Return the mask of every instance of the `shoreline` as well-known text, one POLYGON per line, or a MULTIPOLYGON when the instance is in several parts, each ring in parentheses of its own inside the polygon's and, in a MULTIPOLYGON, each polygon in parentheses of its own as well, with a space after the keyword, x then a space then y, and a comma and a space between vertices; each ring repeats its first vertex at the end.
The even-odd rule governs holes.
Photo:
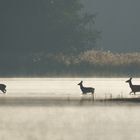
POLYGON ((69 97, 71 96, 63 97, 53 97, 49 96, 45 97, 37 96, 24 96, 26 97, 20 96, 1 96, 0 99, 0 106, 45 106, 56 106, 54 107, 61 106, 97 106, 95 105, 102 106, 108 106, 123 105, 127 105, 125 106, 132 105, 139 105, 140 103, 140 97, 122 98, 117 98, 99 99, 94 99, 90 97, 87 98, 83 97, 69 97))

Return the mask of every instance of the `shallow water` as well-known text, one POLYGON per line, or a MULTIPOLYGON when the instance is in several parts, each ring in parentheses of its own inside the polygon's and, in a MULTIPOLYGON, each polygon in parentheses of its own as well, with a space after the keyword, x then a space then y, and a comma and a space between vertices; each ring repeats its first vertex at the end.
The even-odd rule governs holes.
MULTIPOLYGON (((5 83, 7 86, 7 91, 8 89, 7 96, 62 96, 81 96, 81 92, 79 86, 77 85, 82 79, 83 81, 83 85, 89 87, 93 87, 95 88, 95 92, 96 98, 102 97, 103 98, 106 96, 110 96, 111 93, 113 97, 121 96, 125 96, 123 97, 129 96, 129 92, 131 91, 127 83, 124 82, 129 78, 2 78, 0 79, 1 83, 5 83)), ((135 84, 140 83, 140 79, 135 79, 133 80, 135 84)))
MULTIPOLYGON (((25 104, 16 104, 13 106, 7 105, 9 106, 0 106, 0 139, 5 140, 70 140, 78 140, 76 139, 85 140, 127 140, 132 139, 139 140, 140 138, 139 132, 140 128, 140 118, 139 120, 140 113, 139 104, 129 104, 125 103, 115 104, 95 104, 87 105, 81 104, 70 106, 66 104, 62 106, 57 104, 53 104, 31 105, 26 105, 26 101, 25 104)), ((124 82, 128 79, 126 78, 113 78, 109 79, 97 78, 52 78, 54 79, 46 78, 29 78, 31 79, 23 78, 6 78, 0 79, 2 83, 6 83, 8 91, 6 95, 1 94, 1 101, 8 99, 9 102, 13 97, 18 99, 18 97, 26 99, 25 97, 29 98, 31 103, 33 103, 36 97, 44 98, 57 96, 58 97, 68 96, 71 97, 81 97, 81 92, 77 84, 81 80, 83 80, 85 86, 90 86, 95 87, 96 91, 96 98, 104 98, 106 94, 106 96, 110 96, 110 92, 113 97, 123 96, 126 97, 130 97, 129 93, 130 89, 127 83, 124 82)), ((134 79, 134 83, 136 84, 140 83, 140 79, 134 79)), ((135 96, 138 97, 139 95, 135 96)))

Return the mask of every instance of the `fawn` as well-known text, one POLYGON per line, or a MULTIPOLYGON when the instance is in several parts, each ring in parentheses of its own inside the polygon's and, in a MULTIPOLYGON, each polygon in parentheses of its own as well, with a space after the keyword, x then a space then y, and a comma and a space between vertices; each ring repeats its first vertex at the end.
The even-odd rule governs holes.
POLYGON ((125 82, 129 83, 129 85, 132 91, 131 90, 130 94, 133 93, 134 93, 134 96, 136 92, 140 92, 140 85, 133 85, 131 81, 133 79, 131 78, 125 82))

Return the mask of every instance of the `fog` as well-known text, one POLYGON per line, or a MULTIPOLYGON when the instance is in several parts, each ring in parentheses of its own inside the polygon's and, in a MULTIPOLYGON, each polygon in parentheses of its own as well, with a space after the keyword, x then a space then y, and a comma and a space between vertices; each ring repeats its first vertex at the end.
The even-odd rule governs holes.
POLYGON ((116 140, 133 139, 138 140, 140 139, 139 132, 140 126, 139 117, 140 111, 138 106, 132 107, 123 106, 115 107, 104 106, 100 107, 99 106, 87 107, 55 107, 51 107, 45 106, 47 107, 1 107, 0 110, 1 117, 0 120, 1 127, 0 139, 9 140, 9 139, 14 140, 34 140, 38 139, 45 140, 74 140, 80 139, 81 140, 89 140, 93 139, 98 140, 104 139, 105 140, 116 140))
POLYGON ((110 50, 116 52, 135 52, 139 51, 139 44, 140 46, 139 39, 140 30, 139 26, 140 24, 140 20, 139 15, 140 11, 139 4, 140 6, 140 1, 136 0, 110 0, 85 0, 84 3, 86 6, 86 10, 92 12, 90 13, 95 13, 97 14, 96 21, 96 25, 102 32, 102 38, 99 43, 99 46, 105 50, 110 50))

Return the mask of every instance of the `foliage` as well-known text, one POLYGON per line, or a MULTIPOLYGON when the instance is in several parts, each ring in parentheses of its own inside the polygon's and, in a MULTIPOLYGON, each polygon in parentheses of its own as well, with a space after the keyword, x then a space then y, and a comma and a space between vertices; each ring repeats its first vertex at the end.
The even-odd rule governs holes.
POLYGON ((46 50, 53 53, 58 52, 71 53, 84 51, 92 48, 95 47, 96 39, 98 38, 99 32, 90 27, 90 31, 88 27, 86 27, 90 24, 94 28, 94 24, 95 16, 87 13, 83 12, 83 6, 80 1, 81 0, 72 0, 68 1, 64 0, 48 0, 45 5, 47 6, 46 9, 46 19, 47 23, 46 26, 48 27, 47 34, 47 38, 48 46, 46 46, 46 50))
POLYGON ((11 52, 9 53, 14 53, 17 55, 22 52, 22 56, 28 53, 44 52, 59 53, 57 52, 72 53, 79 52, 94 48, 95 46, 96 40, 99 36, 99 32, 94 29, 95 15, 87 14, 89 13, 84 12, 84 7, 80 0, 25 0, 21 1, 17 0, 3 0, 0 2, 1 14, 0 12, 2 22, 0 23, 3 34, 1 37, 1 41, 0 48, 4 53, 11 52), (89 28, 89 23, 90 25, 91 28, 89 28))

